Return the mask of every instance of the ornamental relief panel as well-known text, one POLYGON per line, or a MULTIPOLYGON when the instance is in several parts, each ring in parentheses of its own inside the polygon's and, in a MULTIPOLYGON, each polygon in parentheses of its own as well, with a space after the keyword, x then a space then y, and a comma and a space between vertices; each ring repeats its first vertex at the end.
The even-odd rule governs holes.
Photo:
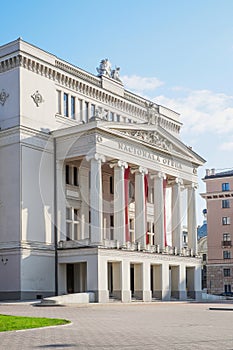
POLYGON ((136 130, 130 131, 132 130, 126 130, 124 131, 120 131, 120 133, 124 134, 124 135, 132 137, 144 142, 149 143, 149 144, 160 148, 164 150, 171 151, 173 150, 173 146, 167 139, 163 137, 156 131, 150 131, 136 130))

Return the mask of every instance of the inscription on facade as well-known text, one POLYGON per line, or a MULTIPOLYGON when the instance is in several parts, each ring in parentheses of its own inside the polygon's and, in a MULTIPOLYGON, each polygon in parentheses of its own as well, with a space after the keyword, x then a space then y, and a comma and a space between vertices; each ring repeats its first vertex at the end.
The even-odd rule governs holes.
POLYGON ((157 155, 153 153, 146 150, 143 150, 134 146, 132 146, 125 144, 121 142, 118 142, 118 149, 129 153, 133 155, 145 158, 159 163, 164 165, 173 167, 178 169, 182 169, 182 164, 175 160, 157 155))

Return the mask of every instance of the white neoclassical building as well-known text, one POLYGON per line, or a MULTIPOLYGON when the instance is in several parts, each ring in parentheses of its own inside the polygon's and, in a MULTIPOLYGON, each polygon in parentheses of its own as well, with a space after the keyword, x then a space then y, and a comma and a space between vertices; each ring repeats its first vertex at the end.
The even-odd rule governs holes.
POLYGON ((94 292, 96 302, 108 302, 111 296, 127 303, 134 298, 149 302, 154 298, 164 300, 193 298, 200 299, 201 285, 201 261, 197 253, 195 194, 197 182, 197 168, 204 164, 204 160, 180 140, 180 127, 179 114, 171 110, 125 90, 119 76, 119 68, 112 70, 109 60, 102 60, 95 75, 86 72, 22 40, 18 39, 0 47, 0 282, 0 299, 25 299, 81 292, 94 292), (182 245, 182 229, 184 221, 188 232, 188 244, 182 245))

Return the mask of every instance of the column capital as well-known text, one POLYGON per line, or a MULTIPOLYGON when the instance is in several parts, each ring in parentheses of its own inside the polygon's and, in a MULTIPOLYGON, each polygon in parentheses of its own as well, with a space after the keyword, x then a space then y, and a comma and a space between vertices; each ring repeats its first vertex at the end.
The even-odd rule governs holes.
POLYGON ((105 156, 97 153, 94 153, 86 156, 86 160, 89 161, 93 159, 97 161, 104 162, 106 161, 105 156))
POLYGON ((165 180, 166 178, 166 174, 162 172, 159 172, 155 174, 150 174, 150 178, 153 179, 157 178, 165 180))
POLYGON ((194 189, 194 190, 198 189, 198 184, 193 182, 185 186, 187 189, 194 189))
POLYGON ((140 166, 139 167, 133 168, 131 168, 131 172, 132 174, 137 173, 143 174, 146 175, 148 174, 148 169, 144 167, 140 166))
POLYGON ((114 161, 109 164, 110 168, 118 167, 127 169, 128 167, 128 163, 124 161, 120 160, 115 160, 117 161, 114 161))
POLYGON ((170 179, 168 182, 168 184, 171 185, 180 184, 178 185, 183 185, 183 179, 176 177, 178 178, 170 179))

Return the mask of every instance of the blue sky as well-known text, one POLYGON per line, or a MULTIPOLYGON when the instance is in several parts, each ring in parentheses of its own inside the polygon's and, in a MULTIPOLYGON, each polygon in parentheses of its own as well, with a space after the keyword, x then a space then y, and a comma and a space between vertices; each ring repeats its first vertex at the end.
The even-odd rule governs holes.
MULTIPOLYGON (((6 2, 1 3, 0 46, 19 37, 73 64, 94 74, 101 58, 109 58, 113 66, 120 66, 121 79, 128 90, 138 93, 158 103, 173 109, 181 114, 181 120, 184 124, 181 136, 183 141, 189 145, 208 162, 199 171, 199 192, 205 192, 205 187, 201 179, 205 174, 205 168, 227 169, 233 167, 233 46, 233 0, 147 0, 139 2, 132 0, 104 0, 30 1, 22 0, 14 3, 6 2)), ((198 199, 199 223, 202 219, 201 212, 205 205, 204 199, 198 199)))

